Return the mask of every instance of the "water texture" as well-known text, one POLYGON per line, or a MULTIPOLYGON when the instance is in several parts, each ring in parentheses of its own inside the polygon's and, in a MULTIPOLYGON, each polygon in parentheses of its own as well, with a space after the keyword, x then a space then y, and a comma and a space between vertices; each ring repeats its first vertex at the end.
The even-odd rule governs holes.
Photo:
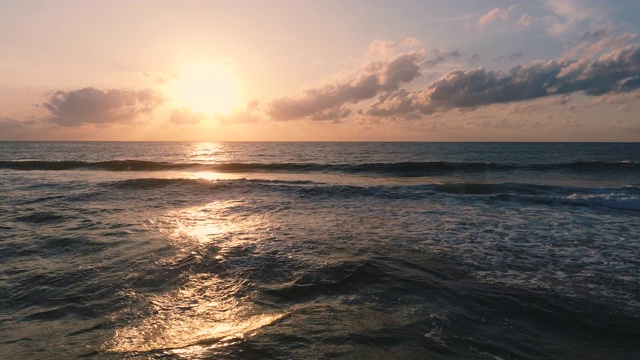
POLYGON ((0 357, 11 359, 120 359, 124 358, 191 359, 458 359, 635 359, 640 351, 640 144, 594 143, 163 143, 3 142, 0 151, 0 357))

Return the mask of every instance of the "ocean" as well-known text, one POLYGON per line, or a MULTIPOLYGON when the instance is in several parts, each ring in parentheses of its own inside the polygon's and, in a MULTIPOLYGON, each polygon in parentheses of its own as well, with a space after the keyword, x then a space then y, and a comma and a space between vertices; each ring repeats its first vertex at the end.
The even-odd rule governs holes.
POLYGON ((606 359, 637 359, 640 353, 640 143, 303 143, 239 142, 201 143, 179 142, 0 142, 0 359, 606 359))

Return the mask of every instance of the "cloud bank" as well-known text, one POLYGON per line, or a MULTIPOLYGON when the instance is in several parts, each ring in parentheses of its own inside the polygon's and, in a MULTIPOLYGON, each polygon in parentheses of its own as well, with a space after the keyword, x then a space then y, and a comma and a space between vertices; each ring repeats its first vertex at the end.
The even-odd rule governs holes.
POLYGON ((164 98, 156 91, 150 89, 136 90, 117 89, 101 90, 89 87, 70 91, 57 91, 51 95, 49 99, 41 105, 52 115, 48 120, 61 126, 71 127, 86 124, 126 123, 135 121, 141 115, 147 115, 164 102, 164 98))
POLYGON ((294 97, 284 97, 271 102, 267 111, 271 118, 277 120, 289 120, 307 118, 314 120, 326 120, 330 119, 335 121, 350 113, 343 105, 373 98, 380 93, 397 90, 401 84, 410 82, 421 75, 420 69, 422 64, 425 60, 426 52, 412 52, 397 56, 389 61, 374 62, 357 71, 331 83, 304 91, 301 95, 294 97))
POLYGON ((588 95, 599 95, 632 91, 640 88, 640 45, 631 45, 602 55, 595 59, 585 57, 577 61, 556 61, 542 62, 538 61, 514 67, 509 72, 487 71, 483 67, 471 70, 456 70, 446 74, 423 89, 411 92, 403 89, 383 94, 366 113, 373 116, 400 117, 414 119, 426 114, 445 111, 456 108, 471 108, 498 103, 506 103, 577 92, 583 92, 588 95))

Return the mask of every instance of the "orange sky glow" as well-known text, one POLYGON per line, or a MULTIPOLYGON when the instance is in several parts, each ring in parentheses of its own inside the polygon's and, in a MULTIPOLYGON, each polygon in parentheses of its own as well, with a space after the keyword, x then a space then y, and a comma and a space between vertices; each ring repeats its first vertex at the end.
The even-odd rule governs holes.
POLYGON ((32 0, 0 2, 0 140, 127 140, 260 141, 640 141, 640 22, 634 14, 640 13, 640 3, 629 0, 606 2, 592 0, 486 1, 292 1, 143 1, 126 2, 65 0, 59 1, 32 0))

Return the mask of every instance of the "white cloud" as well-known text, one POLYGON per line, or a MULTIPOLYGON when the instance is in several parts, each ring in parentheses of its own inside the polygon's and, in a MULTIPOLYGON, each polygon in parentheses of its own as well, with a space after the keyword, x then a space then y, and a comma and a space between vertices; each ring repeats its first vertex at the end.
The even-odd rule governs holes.
POLYGON ((525 29, 531 26, 533 19, 530 15, 526 14, 522 14, 524 15, 521 15, 516 24, 516 28, 520 30, 525 29))
POLYGON ((507 22, 510 18, 513 11, 516 7, 516 4, 504 9, 498 7, 493 9, 479 19, 477 23, 477 26, 482 28, 495 23, 500 22, 507 22))
POLYGON ((399 50, 405 50, 411 48, 416 48, 421 46, 424 44, 419 39, 412 37, 406 37, 398 41, 384 40, 378 39, 373 41, 370 45, 368 51, 368 57, 389 57, 393 56, 397 54, 399 50))

